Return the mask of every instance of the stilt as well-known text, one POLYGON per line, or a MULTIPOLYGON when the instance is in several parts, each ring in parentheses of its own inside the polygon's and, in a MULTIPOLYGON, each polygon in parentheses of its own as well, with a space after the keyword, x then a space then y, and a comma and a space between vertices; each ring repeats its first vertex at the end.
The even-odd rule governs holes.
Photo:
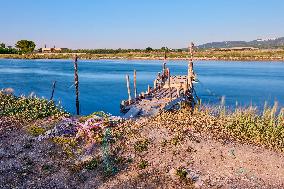
POLYGON ((154 82, 154 89, 158 88, 157 87, 157 82, 158 84, 157 79, 155 79, 154 82))
POLYGON ((165 78, 166 74, 166 62, 163 63, 163 68, 162 73, 163 71, 162 75, 162 78, 165 78))
POLYGON ((171 79, 170 70, 171 69, 167 68, 168 82, 169 89, 170 95, 170 100, 172 100, 172 96, 171 85, 171 79))
POLYGON ((51 102, 53 99, 54 94, 56 85, 56 81, 54 81, 52 87, 52 91, 50 99, 51 102))
POLYGON ((190 58, 188 66, 188 82, 187 80, 189 87, 189 89, 192 90, 193 85, 192 83, 194 78, 193 65, 193 51, 194 45, 192 42, 189 47, 190 58))
POLYGON ((79 56, 75 55, 74 60, 74 79, 76 99, 76 112, 78 116, 79 114, 79 86, 78 71, 78 67, 77 60, 78 62, 78 57, 79 56))
POLYGON ((134 70, 134 94, 135 100, 137 98, 137 94, 136 81, 136 70, 134 70))
MULTIPOLYGON (((167 111, 175 109, 182 106, 184 104, 191 104, 193 108, 195 104, 193 95, 194 89, 192 83, 195 79, 195 75, 193 69, 193 43, 189 48, 190 56, 188 64, 188 71, 187 75, 175 75, 171 76, 170 69, 166 67, 166 60, 167 56, 165 51, 165 56, 162 68, 162 72, 158 74, 156 78, 153 82, 153 88, 151 88, 149 84, 146 92, 141 92, 140 96, 139 94, 134 94, 138 96, 142 99, 135 101, 133 100, 126 103, 126 101, 122 101, 121 106, 121 112, 125 113, 126 118, 131 114, 136 117, 139 116, 155 115, 159 113, 162 109, 167 111), (135 115, 132 113, 136 111, 135 115)), ((129 76, 127 79, 129 95, 129 99, 131 99, 130 95, 129 80, 129 76)), ((134 86, 136 86, 136 73, 134 73, 134 86)))
POLYGON ((128 99, 130 105, 131 102, 131 95, 130 84, 129 75, 126 75, 127 86, 128 94, 128 99))

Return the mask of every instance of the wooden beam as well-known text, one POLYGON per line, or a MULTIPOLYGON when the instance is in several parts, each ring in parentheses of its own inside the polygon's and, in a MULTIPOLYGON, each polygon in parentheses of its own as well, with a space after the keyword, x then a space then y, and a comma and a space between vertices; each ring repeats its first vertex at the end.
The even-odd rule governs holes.
POLYGON ((56 85, 56 81, 54 81, 52 87, 52 91, 50 99, 51 102, 53 99, 54 94, 56 85))
POLYGON ((74 83, 75 87, 76 103, 76 112, 78 116, 79 114, 79 85, 78 70, 78 65, 77 60, 78 62, 78 57, 79 56, 75 55, 74 60, 74 83))
POLYGON ((170 92, 170 99, 172 100, 171 86, 171 77, 170 70, 171 69, 167 68, 168 78, 168 84, 170 92))
POLYGON ((137 96, 137 90, 136 79, 137 75, 136 74, 136 70, 134 70, 134 96, 136 100, 137 96))
POLYGON ((129 75, 126 75, 127 88, 128 94, 128 99, 130 105, 131 102, 131 96, 130 83, 129 75))

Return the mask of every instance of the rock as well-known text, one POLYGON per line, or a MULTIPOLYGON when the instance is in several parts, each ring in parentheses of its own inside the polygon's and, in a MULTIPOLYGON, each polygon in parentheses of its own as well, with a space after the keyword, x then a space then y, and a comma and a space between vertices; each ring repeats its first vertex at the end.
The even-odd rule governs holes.
POLYGON ((194 183, 194 187, 197 188, 201 188, 203 185, 204 184, 202 180, 200 179, 199 179, 194 183))
POLYGON ((172 179, 176 181, 177 180, 179 179, 176 173, 177 172, 175 168, 171 168, 173 169, 170 169, 169 174, 172 179))

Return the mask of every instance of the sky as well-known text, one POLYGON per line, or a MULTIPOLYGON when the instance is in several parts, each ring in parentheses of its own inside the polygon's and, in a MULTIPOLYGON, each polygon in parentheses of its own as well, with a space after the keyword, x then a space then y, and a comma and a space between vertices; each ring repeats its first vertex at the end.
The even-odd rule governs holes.
POLYGON ((192 41, 198 44, 216 41, 239 40, 253 40, 259 38, 284 37, 284 0, 0 0, 0 12, 1 16, 0 27, 0 41, 13 46, 18 40, 25 39, 34 41, 38 48, 42 47, 46 44, 49 47, 65 47, 74 49, 83 48, 145 48, 149 46, 153 48, 160 48, 164 46, 171 48, 184 48, 192 41))

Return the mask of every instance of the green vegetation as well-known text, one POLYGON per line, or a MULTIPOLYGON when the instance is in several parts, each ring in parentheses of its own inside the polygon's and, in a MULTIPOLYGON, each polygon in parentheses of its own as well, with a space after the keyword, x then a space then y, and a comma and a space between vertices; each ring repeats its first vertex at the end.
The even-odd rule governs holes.
POLYGON ((176 170, 176 174, 181 180, 185 180, 187 175, 188 175, 188 174, 185 168, 181 167, 180 167, 176 170))
POLYGON ((262 115, 258 114, 258 113, 256 108, 251 107, 247 109, 236 109, 233 113, 229 114, 227 119, 227 123, 224 128, 229 131, 230 134, 240 140, 250 141, 258 144, 262 144, 268 147, 284 151, 284 111, 283 107, 277 115, 277 104, 275 104, 273 108, 265 107, 262 115))
POLYGON ((15 54, 19 52, 15 49, 10 47, 6 47, 6 44, 2 43, 0 43, 0 54, 15 54))
POLYGON ((51 116, 58 117, 63 116, 68 114, 61 108, 55 105, 54 101, 49 101, 46 99, 34 97, 33 96, 27 97, 23 96, 17 97, 11 94, 6 94, 2 92, 0 92, 0 116, 8 116, 25 121, 30 121, 39 119, 51 116))
POLYGON ((29 127, 27 131, 28 131, 28 133, 35 137, 36 137, 44 133, 45 133, 46 130, 43 128, 39 127, 35 125, 33 125, 29 127))
POLYGON ((54 137, 52 140, 54 143, 65 146, 75 147, 77 145, 77 141, 73 138, 65 137, 54 137))
POLYGON ((96 157, 94 158, 90 161, 87 163, 86 162, 85 168, 89 170, 95 170, 101 162, 102 161, 98 158, 100 157, 96 157))
POLYGON ((20 52, 23 53, 30 53, 34 51, 36 45, 35 44, 33 41, 25 40, 21 40, 17 42, 15 46, 16 46, 16 48, 20 49, 20 52))
POLYGON ((74 156, 74 149, 76 148, 77 144, 77 142, 75 138, 63 137, 56 137, 52 138, 52 140, 55 144, 60 145, 67 156, 69 158, 74 156))
MULTIPOLYGON (((182 133, 182 127, 194 127, 198 132, 205 133, 207 132, 211 134, 216 138, 225 139, 229 138, 244 142, 252 143, 265 146, 269 148, 284 152, 284 108, 280 109, 278 108, 276 103, 272 108, 265 106, 263 112, 260 112, 256 107, 238 108, 232 111, 227 111, 224 106, 216 107, 201 107, 192 112, 190 109, 184 108, 173 113, 171 112, 164 112, 162 118, 159 116, 155 118, 161 125, 166 124, 170 119, 171 127, 181 129, 178 133, 182 133)), ((176 146, 185 135, 181 136, 180 134, 172 139, 172 144, 176 146)))
POLYGON ((140 152, 147 151, 149 143, 150 143, 148 139, 143 139, 145 140, 141 140, 137 141, 134 145, 134 148, 136 152, 140 152))
POLYGON ((148 161, 142 160, 143 161, 139 162, 138 166, 140 169, 144 169, 149 165, 148 161))
MULTIPOLYGON (((72 59, 74 55, 73 53, 79 53, 80 51, 81 54, 78 55, 80 59, 158 59, 164 59, 164 51, 160 50, 155 50, 151 51, 141 50, 134 51, 126 50, 122 50, 116 53, 116 50, 104 51, 101 52, 97 50, 85 50, 89 53, 83 53, 79 50, 70 51, 69 53, 49 53, 43 54, 39 53, 23 54, 24 55, 9 53, 2 54, 0 49, 0 58, 23 59, 72 59)), ((200 50, 196 51, 194 55, 196 59, 209 60, 243 60, 247 61, 256 60, 284 60, 284 49, 276 49, 274 50, 257 50, 235 51, 226 51, 200 50)), ((169 50, 167 54, 168 59, 187 59, 191 56, 187 53, 189 52, 179 49, 174 50, 169 50)))

